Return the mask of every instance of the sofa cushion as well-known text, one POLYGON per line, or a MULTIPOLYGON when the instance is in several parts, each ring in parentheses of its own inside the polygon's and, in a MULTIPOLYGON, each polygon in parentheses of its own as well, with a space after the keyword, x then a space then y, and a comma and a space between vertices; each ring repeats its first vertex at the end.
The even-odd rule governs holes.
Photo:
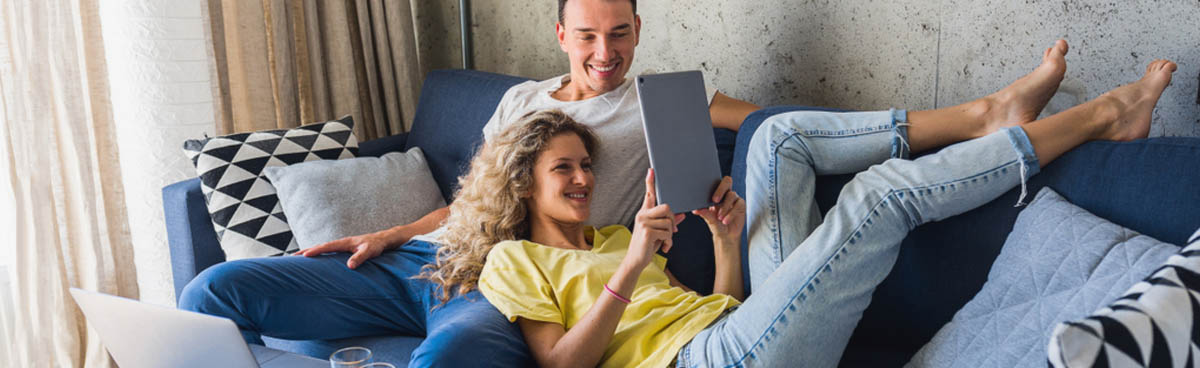
POLYGON ((353 120, 347 116, 339 120, 307 125, 296 128, 245 133, 188 141, 184 142, 184 150, 195 166, 217 236, 228 260, 279 254, 288 249, 295 249, 296 245, 274 188, 261 174, 266 167, 289 165, 312 160, 352 158, 357 154, 358 143, 353 131, 353 120))
MULTIPOLYGON (((980 290, 1021 209, 1014 207, 1021 189, 1015 188, 994 201, 974 210, 949 219, 916 227, 905 240, 892 272, 877 289, 854 334, 844 356, 866 355, 882 349, 907 349, 913 355, 980 290)), ((1042 187, 1049 186, 1076 205, 1104 219, 1164 242, 1183 244, 1200 223, 1200 191, 1193 186, 1179 184, 1200 182, 1200 138, 1153 138, 1130 142, 1090 142, 1068 152, 1045 167, 1028 182, 1028 193, 1037 193, 1042 187)), ((832 205, 840 187, 836 183, 849 177, 817 179, 817 203, 832 205)), ((908 359, 894 362, 893 366, 904 364, 908 359)))
POLYGON ((421 149, 417 147, 404 152, 392 152, 379 157, 364 157, 342 160, 321 160, 286 166, 265 168, 264 172, 277 191, 281 205, 300 249, 304 249, 333 240, 387 229, 400 224, 408 224, 445 205, 437 186, 430 173, 421 149))
POLYGON ((1196 324, 1200 319, 1200 230, 1192 236, 1190 245, 1168 259, 1158 270, 1130 288, 1120 298, 1087 317, 1062 323, 1055 327, 1047 349, 1050 364, 1055 367, 1085 367, 1095 366, 1138 367, 1197 366, 1200 362, 1200 336, 1196 324))
POLYGON ((1126 289, 1151 272, 1178 250, 1177 246, 1162 242, 1111 223, 1071 204, 1048 187, 1041 190, 1028 208, 1022 211, 980 291, 918 352, 909 365, 924 367, 1001 367, 1034 366, 1044 364, 1046 344, 1054 324, 1081 317, 1100 306, 1113 301, 1126 289))

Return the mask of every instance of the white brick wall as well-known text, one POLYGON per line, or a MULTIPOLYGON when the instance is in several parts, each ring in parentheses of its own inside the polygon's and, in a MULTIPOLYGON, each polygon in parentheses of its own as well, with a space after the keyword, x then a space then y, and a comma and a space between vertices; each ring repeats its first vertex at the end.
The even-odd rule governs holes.
POLYGON ((156 304, 174 306, 174 293, 161 199, 161 187, 196 175, 194 170, 181 151, 183 140, 214 134, 214 120, 208 58, 206 53, 200 0, 113 0, 101 2, 101 13, 112 94, 113 112, 119 141, 122 170, 141 299, 156 304))

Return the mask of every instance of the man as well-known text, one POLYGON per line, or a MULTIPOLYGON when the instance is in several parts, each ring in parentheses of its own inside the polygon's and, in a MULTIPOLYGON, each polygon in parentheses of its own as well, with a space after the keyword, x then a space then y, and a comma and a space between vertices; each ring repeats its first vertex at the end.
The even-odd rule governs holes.
MULTIPOLYGON (((412 223, 373 233, 332 241, 298 253, 308 257, 275 257, 224 262, 203 272, 184 289, 179 302, 180 308, 233 319, 248 342, 261 344, 261 334, 293 340, 324 339, 378 335, 426 335, 426 339, 413 352, 410 366, 533 365, 521 332, 475 291, 436 307, 434 282, 412 279, 424 264, 434 262, 436 236, 431 234, 449 214, 443 207, 412 223), (315 257, 330 252, 352 253, 347 260, 343 254, 315 257)), ((642 196, 627 194, 640 192, 641 181, 649 165, 636 92, 626 75, 634 62, 634 51, 640 38, 641 20, 636 14, 636 0, 559 0, 559 20, 555 28, 561 48, 570 58, 570 74, 545 81, 523 83, 508 90, 484 130, 485 140, 529 110, 555 108, 594 128, 603 145, 596 160, 597 189, 592 198, 592 218, 597 225, 632 224, 642 196)), ((735 130, 757 106, 709 90, 710 112, 714 126, 735 130)))

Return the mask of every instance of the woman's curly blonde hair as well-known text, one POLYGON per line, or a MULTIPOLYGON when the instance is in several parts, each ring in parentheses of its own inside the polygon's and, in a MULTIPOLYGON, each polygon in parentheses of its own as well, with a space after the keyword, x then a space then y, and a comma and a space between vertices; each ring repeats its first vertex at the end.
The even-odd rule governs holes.
POLYGON ((445 222, 446 231, 439 237, 441 243, 434 263, 424 266, 416 277, 428 279, 440 285, 440 300, 443 304, 456 295, 465 294, 475 289, 488 254, 495 244, 507 240, 526 239, 530 238, 526 204, 523 198, 529 195, 533 185, 533 170, 538 157, 546 148, 552 138, 562 134, 575 134, 582 140, 589 155, 594 156, 599 142, 590 128, 577 122, 559 110, 532 111, 489 140, 474 156, 467 173, 459 178, 459 188, 449 208, 450 213, 445 222))

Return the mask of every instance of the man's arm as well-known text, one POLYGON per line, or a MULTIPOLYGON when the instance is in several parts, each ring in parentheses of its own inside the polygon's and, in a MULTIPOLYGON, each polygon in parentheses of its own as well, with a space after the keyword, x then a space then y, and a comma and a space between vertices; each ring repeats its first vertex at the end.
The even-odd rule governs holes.
POLYGON ((761 108, 754 104, 727 96, 718 91, 713 97, 710 107, 710 113, 714 128, 723 128, 735 131, 739 130, 741 124, 749 114, 761 108))
POLYGON ((416 236, 426 234, 436 230, 449 215, 448 207, 442 207, 433 211, 414 222, 409 224, 401 225, 381 231, 387 240, 389 245, 385 250, 392 250, 407 242, 416 236))
POLYGON ((315 256, 331 252, 350 252, 354 254, 347 260, 347 267, 353 269, 369 259, 377 256, 387 250, 395 249, 410 240, 415 236, 429 233, 437 229, 449 214, 448 207, 442 207, 428 214, 415 222, 372 233, 344 238, 318 245, 296 253, 297 255, 310 256, 315 256))

